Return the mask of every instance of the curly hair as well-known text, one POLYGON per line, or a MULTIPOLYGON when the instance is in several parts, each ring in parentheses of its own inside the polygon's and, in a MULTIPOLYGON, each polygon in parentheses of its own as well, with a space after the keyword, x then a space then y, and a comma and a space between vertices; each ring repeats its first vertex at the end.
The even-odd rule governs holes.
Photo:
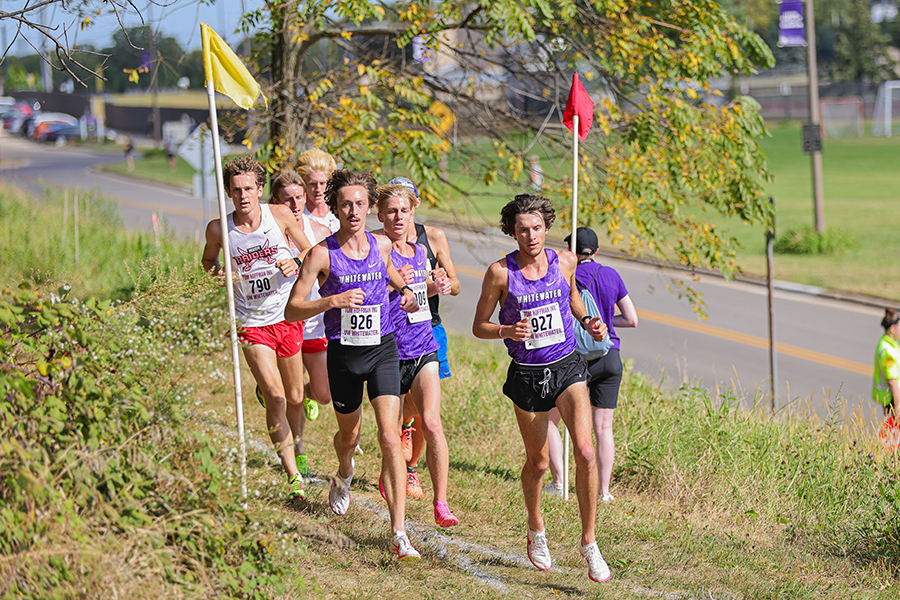
POLYGON ((254 173, 257 185, 261 187, 265 186, 267 177, 265 168, 250 155, 245 155, 231 160, 226 163, 223 169, 223 182, 226 191, 230 194, 232 180, 233 176, 254 173))
POLYGON ((885 331, 886 331, 892 326, 899 322, 900 322, 900 315, 897 315, 894 309, 890 308, 885 308, 885 314, 881 322, 881 324, 885 331))
POLYGON ((277 198, 277 193, 288 186, 295 185, 299 186, 303 191, 305 197, 305 189, 303 180, 297 172, 291 169, 287 169, 279 173, 271 183, 271 198, 270 202, 274 203, 278 203, 277 198))
POLYGON ((296 172, 304 179, 314 172, 321 171, 329 178, 337 168, 336 161, 331 155, 319 149, 314 148, 302 152, 298 157, 296 167, 296 172))
POLYGON ((377 183, 375 177, 369 172, 358 173, 345 169, 334 171, 329 180, 325 192, 325 199, 332 212, 337 215, 338 211, 337 204, 339 199, 338 194, 342 188, 352 186, 360 186, 365 188, 369 205, 371 207, 377 193, 377 183))
POLYGON ((401 184, 387 184, 382 186, 378 187, 377 191, 375 204, 378 212, 383 210, 388 200, 395 197, 399 197, 408 200, 411 209, 416 209, 421 202, 415 195, 409 187, 401 184))
POLYGON ((527 194, 516 195, 514 200, 505 205, 501 211, 500 226, 502 232, 512 237, 515 237, 515 227, 516 217, 521 214, 537 213, 542 217, 546 230, 550 229, 556 218, 555 211, 549 199, 544 197, 527 194))

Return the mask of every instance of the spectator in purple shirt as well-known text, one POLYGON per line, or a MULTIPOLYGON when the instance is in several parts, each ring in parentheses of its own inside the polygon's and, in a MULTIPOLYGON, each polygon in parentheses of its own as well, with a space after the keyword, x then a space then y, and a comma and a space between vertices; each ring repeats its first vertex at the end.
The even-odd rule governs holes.
MULTIPOLYGON (((637 327, 638 315, 620 275, 611 267, 594 262, 594 258, 598 249, 598 239, 594 231, 586 227, 579 227, 576 232, 576 253, 579 262, 576 269, 576 280, 581 287, 588 289, 595 300, 613 343, 609 351, 605 356, 588 362, 589 374, 589 390, 594 430, 596 435, 596 451, 599 476, 599 493, 601 502, 610 502, 614 499, 609 490, 615 448, 612 428, 613 414, 616 407, 622 375, 622 364, 620 356, 620 341, 616 328, 637 327)), ((547 494, 562 496, 563 447, 558 428, 560 417, 558 410, 553 409, 550 414, 548 441, 550 448, 550 468, 553 479, 543 491, 547 494)), ((569 244, 571 236, 567 236, 564 241, 569 244)))

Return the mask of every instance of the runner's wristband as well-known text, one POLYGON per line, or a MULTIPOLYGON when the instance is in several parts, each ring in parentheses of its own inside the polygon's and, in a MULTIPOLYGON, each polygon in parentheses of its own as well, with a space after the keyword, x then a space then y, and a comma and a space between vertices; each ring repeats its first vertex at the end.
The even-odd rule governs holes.
POLYGON ((584 315, 580 320, 581 324, 584 325, 586 319, 589 320, 593 318, 589 315, 584 315))
POLYGON ((300 258, 298 257, 294 257, 294 259, 293 259, 296 263, 298 270, 301 268, 302 264, 302 262, 300 258))
POLYGON ((401 295, 404 291, 404 290, 408 289, 412 292, 413 291, 411 287, 408 285, 404 285, 400 290, 401 295))

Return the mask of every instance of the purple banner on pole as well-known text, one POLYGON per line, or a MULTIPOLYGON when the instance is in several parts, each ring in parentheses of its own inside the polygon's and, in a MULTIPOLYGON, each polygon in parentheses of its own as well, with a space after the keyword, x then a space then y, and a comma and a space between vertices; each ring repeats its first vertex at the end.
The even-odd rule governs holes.
POLYGON ((803 0, 782 0, 779 4, 779 32, 778 47, 803 47, 807 46, 805 35, 804 12, 803 0))

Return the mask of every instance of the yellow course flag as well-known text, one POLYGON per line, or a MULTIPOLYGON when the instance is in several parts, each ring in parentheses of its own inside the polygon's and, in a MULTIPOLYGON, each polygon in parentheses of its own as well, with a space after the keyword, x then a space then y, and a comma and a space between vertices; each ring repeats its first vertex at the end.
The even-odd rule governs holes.
POLYGON ((236 104, 245 109, 250 109, 256 102, 261 93, 259 85, 238 57, 217 33, 204 23, 201 23, 201 31, 203 58, 206 81, 212 81, 215 90, 230 97, 236 104))

